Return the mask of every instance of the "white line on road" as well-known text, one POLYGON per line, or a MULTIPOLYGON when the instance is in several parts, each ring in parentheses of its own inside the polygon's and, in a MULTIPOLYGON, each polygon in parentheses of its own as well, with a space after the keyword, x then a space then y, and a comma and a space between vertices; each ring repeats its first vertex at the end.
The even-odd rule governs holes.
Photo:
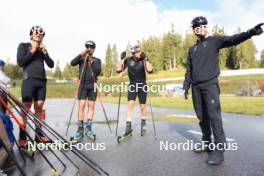
MULTIPOLYGON (((203 135, 201 134, 203 133, 195 131, 191 130, 188 130, 187 132, 199 135, 203 135)), ((227 138, 225 139, 229 142, 234 142, 235 140, 236 139, 227 138)))

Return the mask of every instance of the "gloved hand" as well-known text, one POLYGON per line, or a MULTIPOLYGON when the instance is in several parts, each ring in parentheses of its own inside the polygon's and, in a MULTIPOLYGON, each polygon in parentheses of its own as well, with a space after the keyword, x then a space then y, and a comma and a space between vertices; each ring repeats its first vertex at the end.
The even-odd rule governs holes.
POLYGON ((120 58, 121 56, 121 60, 123 60, 126 56, 126 51, 124 51, 122 52, 120 58))
POLYGON ((143 51, 140 56, 143 61, 145 60, 148 61, 148 59, 143 51))
POLYGON ((261 26, 264 25, 264 23, 260 23, 253 28, 249 30, 249 33, 252 35, 259 35, 263 33, 263 28, 262 30, 261 26))
POLYGON ((188 99, 188 90, 186 88, 184 91, 184 98, 187 99, 188 99))

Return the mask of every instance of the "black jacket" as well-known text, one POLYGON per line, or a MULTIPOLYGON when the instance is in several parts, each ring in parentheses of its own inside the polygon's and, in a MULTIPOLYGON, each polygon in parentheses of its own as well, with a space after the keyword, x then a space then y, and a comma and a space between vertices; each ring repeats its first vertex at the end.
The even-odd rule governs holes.
POLYGON ((213 83, 217 82, 217 79, 220 73, 219 65, 219 61, 218 57, 220 49, 233 46, 238 44, 252 37, 252 35, 248 32, 244 32, 231 36, 211 36, 206 38, 201 41, 197 41, 197 43, 189 49, 188 54, 186 65, 186 69, 185 80, 183 86, 184 89, 187 90, 189 89, 191 84, 195 85, 200 84, 212 82, 213 83))
POLYGON ((101 71, 101 60, 98 58, 94 57, 90 58, 92 59, 92 63, 90 66, 87 62, 87 64, 83 64, 86 62, 84 62, 85 58, 83 57, 80 54, 74 58, 71 62, 71 66, 74 66, 79 65, 79 77, 81 80, 82 71, 83 73, 81 83, 92 83, 96 82, 98 76, 100 75, 101 71), (85 72, 83 72, 83 71, 84 67, 85 69, 87 71, 85 72), (86 65, 85 67, 83 66, 86 65))
POLYGON ((47 67, 53 68, 54 66, 54 61, 49 57, 48 53, 44 54, 39 50, 38 50, 33 54, 30 52, 31 48, 31 44, 29 43, 20 43, 17 50, 17 64, 21 67, 23 67, 23 77, 24 81, 26 79, 32 78, 46 80, 46 75, 45 71, 44 62, 49 66, 47 67))

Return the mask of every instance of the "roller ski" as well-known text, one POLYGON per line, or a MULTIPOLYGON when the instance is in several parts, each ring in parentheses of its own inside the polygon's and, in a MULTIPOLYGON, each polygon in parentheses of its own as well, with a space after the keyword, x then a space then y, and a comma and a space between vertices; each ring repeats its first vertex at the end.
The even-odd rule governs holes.
POLYGON ((92 131, 87 130, 85 134, 88 140, 94 142, 96 139, 96 134, 92 133, 94 132, 92 131))
POLYGON ((146 120, 144 119, 145 120, 141 120, 141 136, 144 136, 146 132, 146 120))
POLYGON ((50 141, 49 138, 46 136, 45 136, 41 130, 42 129, 37 128, 36 131, 37 135, 36 133, 35 142, 38 143, 42 143, 47 144, 48 143, 52 143, 51 139, 50 141))
POLYGON ((119 135, 117 139, 118 143, 125 142, 128 138, 132 136, 132 133, 133 131, 131 127, 131 122, 126 122, 127 124, 126 125, 126 129, 125 134, 124 134, 120 136, 119 135))
POLYGON ((84 135, 84 131, 83 124, 78 124, 78 129, 76 133, 75 133, 73 137, 70 138, 70 141, 75 142, 81 142, 82 139, 84 135))
POLYGON ((92 130, 92 121, 90 120, 88 120, 85 131, 85 134, 88 140, 94 142, 96 140, 96 136, 92 130))
POLYGON ((27 139, 20 139, 19 142, 19 146, 21 150, 22 153, 26 156, 32 159, 33 159, 35 154, 35 150, 32 149, 34 148, 29 147, 29 146, 28 142, 29 143, 27 139))

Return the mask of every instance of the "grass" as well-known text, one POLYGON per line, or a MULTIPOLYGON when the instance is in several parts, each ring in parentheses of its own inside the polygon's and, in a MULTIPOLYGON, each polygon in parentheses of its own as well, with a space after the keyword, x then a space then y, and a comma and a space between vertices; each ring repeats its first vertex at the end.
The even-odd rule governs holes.
MULTIPOLYGON (((227 112, 244 114, 259 115, 264 115, 264 97, 221 97, 222 112, 227 112)), ((247 86, 253 86, 257 87, 264 84, 264 75, 244 75, 242 76, 221 77, 220 80, 221 93, 230 94, 238 94, 241 88, 247 86)), ((183 109, 193 109, 191 98, 189 100, 185 100, 182 98, 166 98, 160 97, 156 94, 151 94, 152 100, 152 105, 158 107, 163 107, 183 109)), ((74 98, 75 94, 76 94, 77 84, 61 84, 49 83, 47 90, 47 98, 74 98)), ((176 75, 183 77, 184 69, 180 69, 177 71, 172 71, 160 72, 150 78, 153 79, 158 79, 162 77, 173 77, 176 75)), ((117 85, 120 84, 120 76, 115 77, 106 79, 107 78, 100 78, 98 82, 102 82, 105 84, 113 84, 117 85)), ((106 94, 102 97, 105 102, 118 103, 118 93, 111 94, 106 94)), ((20 90, 20 84, 18 84, 17 87, 12 89, 12 93, 17 97, 21 97, 20 90)), ((161 85, 176 83, 182 83, 182 81, 168 81, 164 82, 159 82, 154 84, 163 84, 161 85)), ((122 97, 122 103, 126 103, 127 99, 125 98, 127 94, 123 92, 122 97)), ((127 76, 125 76, 125 80, 127 80, 127 76)))
MULTIPOLYGON (((225 112, 253 115, 264 115, 264 97, 221 97, 221 103, 222 111, 225 112)), ((191 98, 187 100, 186 100, 182 98, 171 98, 155 97, 157 98, 152 97, 151 100, 152 106, 159 107, 173 108, 182 109, 193 109, 193 106, 191 98)), ((116 97, 105 97, 103 98, 104 102, 116 103, 118 102, 118 98, 116 97)), ((121 103, 126 103, 127 99, 126 98, 122 98, 121 103)))

